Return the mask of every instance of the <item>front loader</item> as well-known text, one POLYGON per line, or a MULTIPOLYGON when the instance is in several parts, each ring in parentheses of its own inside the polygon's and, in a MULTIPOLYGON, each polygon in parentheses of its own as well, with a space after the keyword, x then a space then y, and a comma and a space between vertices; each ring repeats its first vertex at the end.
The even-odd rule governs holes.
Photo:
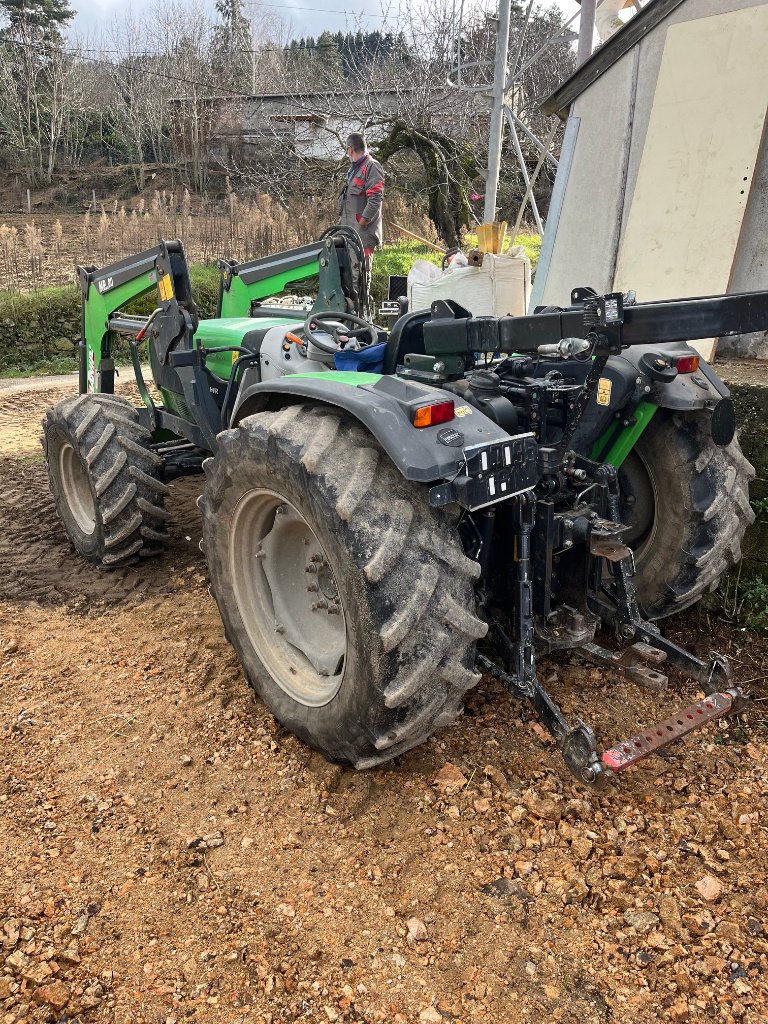
MULTIPOLYGON (((44 442, 57 509, 77 550, 105 569, 159 552, 166 540, 168 479, 203 468, 203 545, 225 630, 253 687, 285 726, 333 761, 368 768, 405 752, 457 717, 465 694, 486 671, 535 708, 573 773, 595 784, 745 702, 722 656, 699 659, 664 636, 655 621, 694 602, 739 555, 740 540, 751 517, 747 486, 753 471, 739 450, 728 389, 685 341, 767 329, 768 292, 643 304, 633 297, 575 289, 570 307, 522 317, 478 318, 448 300, 403 316, 387 336, 350 309, 343 286, 332 307, 281 317, 243 286, 231 317, 198 320, 181 245, 175 241, 109 268, 82 270, 85 330, 81 393, 48 410, 44 442), (543 653, 570 648, 633 683, 663 689, 667 664, 697 680, 706 698, 624 742, 602 749, 588 724, 568 721, 540 682, 536 662, 543 653), (142 408, 114 397, 109 334, 130 334, 142 408), (149 318, 126 317, 117 310, 132 289, 156 288, 158 306, 149 318), (143 379, 137 346, 146 340, 156 397, 143 379)), ((330 302, 320 259, 321 306, 330 302)), ((337 233, 323 242, 337 253, 337 233)))

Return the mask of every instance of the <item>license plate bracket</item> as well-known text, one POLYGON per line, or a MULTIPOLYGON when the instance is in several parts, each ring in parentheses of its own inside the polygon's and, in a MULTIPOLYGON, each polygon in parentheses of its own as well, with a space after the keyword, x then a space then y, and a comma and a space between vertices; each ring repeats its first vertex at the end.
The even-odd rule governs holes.
POLYGON ((458 474, 453 480, 431 487, 429 494, 430 505, 438 507, 454 502, 471 511, 495 504, 531 490, 538 481, 538 447, 534 434, 521 434, 499 441, 473 446, 464 450, 465 461, 458 474))

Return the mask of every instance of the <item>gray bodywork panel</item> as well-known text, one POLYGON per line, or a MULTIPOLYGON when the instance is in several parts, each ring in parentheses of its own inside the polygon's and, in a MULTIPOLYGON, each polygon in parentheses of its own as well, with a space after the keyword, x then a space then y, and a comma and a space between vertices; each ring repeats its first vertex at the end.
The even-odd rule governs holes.
POLYGON ((297 375, 292 375, 244 387, 230 423, 235 427, 244 417, 296 398, 306 398, 340 408, 350 413, 369 430, 405 478, 424 483, 448 479, 454 476, 465 462, 465 452, 476 446, 503 440, 511 436, 477 409, 461 404, 456 395, 439 389, 385 375, 375 384, 352 385, 297 375), (424 428, 414 428, 410 413, 421 405, 448 400, 455 401, 458 414, 450 423, 424 428), (441 443, 437 435, 451 427, 464 435, 463 445, 455 447, 441 443))

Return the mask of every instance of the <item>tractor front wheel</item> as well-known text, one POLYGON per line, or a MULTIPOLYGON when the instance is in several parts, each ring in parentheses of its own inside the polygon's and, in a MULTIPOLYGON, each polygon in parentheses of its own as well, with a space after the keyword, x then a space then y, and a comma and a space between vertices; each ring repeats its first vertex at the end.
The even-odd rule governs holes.
POLYGON ((79 553, 103 569, 118 568, 162 551, 168 540, 164 499, 168 489, 159 477, 162 460, 149 446, 151 434, 140 424, 137 410, 127 401, 114 396, 88 394, 67 399, 48 409, 43 425, 43 439, 50 486, 59 516, 73 545, 79 553))
POLYGON ((488 628, 476 615, 473 583, 480 567, 464 555, 458 533, 444 515, 428 507, 423 488, 404 480, 372 437, 354 420, 326 407, 294 405, 279 411, 255 414, 219 437, 218 453, 204 465, 207 477, 203 503, 203 539, 212 585, 228 638, 238 653, 248 680, 281 723, 332 761, 366 768, 409 750, 458 715, 465 691, 481 678, 474 671, 474 644, 488 628))

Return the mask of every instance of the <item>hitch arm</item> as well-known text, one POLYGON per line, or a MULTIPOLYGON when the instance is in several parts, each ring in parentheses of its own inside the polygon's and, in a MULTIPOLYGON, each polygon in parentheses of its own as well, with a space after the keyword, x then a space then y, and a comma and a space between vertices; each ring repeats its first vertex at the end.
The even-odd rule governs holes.
POLYGON ((477 664, 486 672, 498 680, 512 695, 529 700, 544 726, 554 738, 569 769, 581 781, 592 784, 597 783, 605 770, 597 755, 597 746, 593 730, 580 720, 575 726, 571 726, 563 715, 560 708, 535 678, 531 681, 526 689, 521 688, 516 677, 502 669, 484 655, 478 655, 477 664))

